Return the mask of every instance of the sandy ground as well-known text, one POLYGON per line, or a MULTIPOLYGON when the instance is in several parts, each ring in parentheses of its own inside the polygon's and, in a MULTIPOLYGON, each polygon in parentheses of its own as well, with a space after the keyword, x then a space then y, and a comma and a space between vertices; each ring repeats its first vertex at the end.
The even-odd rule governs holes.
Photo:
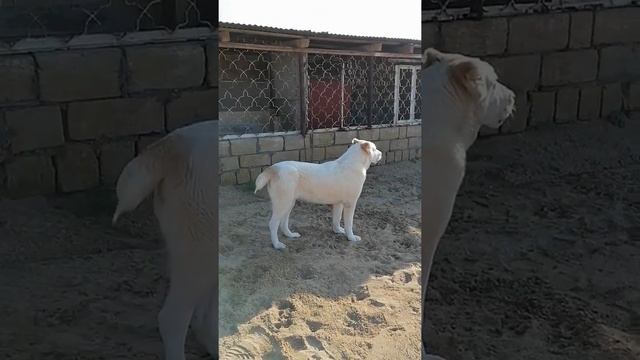
POLYGON ((557 126, 510 137, 495 137, 480 141, 470 150, 468 175, 463 184, 449 229, 436 256, 427 302, 428 336, 431 351, 452 360, 494 359, 503 360, 635 360, 640 359, 640 119, 633 119, 622 129, 605 122, 557 126))
MULTIPOLYGON (((518 135, 480 140, 472 149, 468 172, 449 231, 437 254, 428 304, 430 349, 453 360, 487 359, 510 360, 628 360, 640 358, 640 123, 637 119, 621 129, 602 122, 564 125, 518 135)), ((231 230, 221 238, 221 344, 231 353, 260 351, 276 360, 289 353, 304 359, 317 357, 409 359, 413 356, 400 351, 417 351, 419 298, 416 238, 419 233, 418 164, 407 163, 374 168, 356 215, 356 231, 365 238, 361 244, 351 244, 331 233, 329 208, 299 204, 293 212, 292 227, 304 236, 298 241, 285 240, 289 250, 278 254, 271 250, 267 233, 268 201, 240 187, 223 189, 221 220, 231 230)), ((112 192, 95 192, 73 195, 0 202, 0 359, 160 359, 161 350, 156 318, 166 291, 164 255, 148 205, 125 217, 115 229, 109 223, 114 201, 112 192)), ((188 359, 207 359, 203 350, 188 337, 188 359)))
POLYGON ((302 238, 291 240, 281 237, 288 249, 282 251, 273 250, 269 236, 268 223, 271 208, 266 189, 254 196, 253 186, 225 187, 221 193, 219 210, 220 224, 220 274, 219 278, 220 354, 223 359, 418 359, 420 355, 420 180, 420 162, 409 162, 371 168, 357 208, 354 223, 355 232, 364 239, 359 243, 351 243, 344 236, 334 234, 331 228, 331 207, 297 202, 290 219, 290 228, 302 234, 302 238))

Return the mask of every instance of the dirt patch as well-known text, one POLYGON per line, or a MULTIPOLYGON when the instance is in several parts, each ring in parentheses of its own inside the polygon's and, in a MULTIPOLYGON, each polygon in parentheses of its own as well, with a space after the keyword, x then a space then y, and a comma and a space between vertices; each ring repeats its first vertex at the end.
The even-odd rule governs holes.
POLYGON ((497 359, 565 360, 570 359, 627 360, 640 359, 640 257, 640 121, 634 120, 622 129, 602 121, 549 127, 510 137, 496 137, 478 141, 469 154, 469 169, 457 201, 452 221, 436 255, 427 304, 429 350, 452 360, 497 359))

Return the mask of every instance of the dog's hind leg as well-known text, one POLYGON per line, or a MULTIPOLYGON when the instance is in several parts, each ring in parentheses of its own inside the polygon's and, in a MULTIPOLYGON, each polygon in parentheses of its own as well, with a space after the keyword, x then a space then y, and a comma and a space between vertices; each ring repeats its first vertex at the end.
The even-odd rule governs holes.
POLYGON ((185 292, 182 286, 172 281, 169 288, 169 292, 164 304, 158 316, 159 328, 165 350, 165 360, 185 360, 184 347, 187 332, 194 308, 193 297, 189 295, 189 291, 185 292))
POLYGON ((280 228, 284 235, 289 238, 298 238, 302 235, 296 232, 292 232, 289 228, 289 218, 292 210, 295 204, 295 199, 289 207, 289 209, 284 217, 280 223, 280 228))
POLYGON ((342 216, 344 205, 341 203, 338 204, 334 204, 332 210, 332 228, 335 233, 340 234, 345 234, 345 230, 344 228, 340 226, 340 221, 342 216))

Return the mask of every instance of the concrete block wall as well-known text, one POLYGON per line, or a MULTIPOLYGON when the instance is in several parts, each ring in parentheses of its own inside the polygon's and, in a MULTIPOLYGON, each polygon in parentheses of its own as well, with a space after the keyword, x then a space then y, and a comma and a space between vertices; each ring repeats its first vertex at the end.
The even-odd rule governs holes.
POLYGON ((157 31, 131 33, 119 38, 109 35, 86 35, 65 39, 28 39, 7 47, 0 46, 0 195, 12 197, 78 191, 100 186, 113 186, 124 165, 149 144, 175 128, 198 121, 218 118, 217 37, 212 29, 183 29, 172 33, 157 31))
POLYGON ((346 151, 353 138, 363 139, 373 141, 379 150, 383 152, 383 157, 378 165, 421 158, 421 127, 419 123, 387 127, 374 127, 370 129, 339 131, 329 129, 325 130, 315 130, 303 136, 298 132, 286 132, 261 134, 229 135, 222 137, 219 141, 219 170, 221 178, 221 185, 243 184, 253 182, 263 169, 277 162, 288 160, 320 162, 336 159, 346 151))
POLYGON ((422 49, 432 46, 444 51, 461 53, 483 58, 494 66, 501 81, 513 89, 517 95, 517 111, 514 117, 498 130, 482 129, 481 136, 517 132, 546 123, 563 123, 581 120, 586 121, 630 111, 640 111, 640 7, 603 8, 501 17, 487 17, 480 20, 462 20, 437 22, 425 21, 422 25, 422 49))

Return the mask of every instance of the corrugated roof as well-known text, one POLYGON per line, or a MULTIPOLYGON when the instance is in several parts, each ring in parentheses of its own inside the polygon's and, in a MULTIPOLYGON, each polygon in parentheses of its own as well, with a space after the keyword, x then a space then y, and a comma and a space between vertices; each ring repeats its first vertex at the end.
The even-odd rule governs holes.
POLYGON ((335 38, 336 40, 347 39, 369 41, 379 41, 392 42, 415 43, 420 44, 420 40, 418 39, 397 38, 385 37, 378 37, 355 35, 340 34, 327 32, 320 32, 308 30, 290 29, 269 26, 246 24, 227 22, 219 22, 219 27, 228 29, 247 30, 276 33, 301 36, 312 37, 335 38))

